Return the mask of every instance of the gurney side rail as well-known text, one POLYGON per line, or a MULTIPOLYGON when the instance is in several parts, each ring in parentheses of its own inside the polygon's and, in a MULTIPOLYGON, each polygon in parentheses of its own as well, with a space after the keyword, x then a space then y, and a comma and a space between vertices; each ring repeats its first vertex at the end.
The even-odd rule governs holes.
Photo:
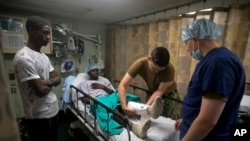
MULTIPOLYGON (((87 94, 83 92, 83 91, 76 87, 72 85, 70 85, 70 89, 72 90, 73 89, 75 90, 77 95, 77 100, 78 98, 78 93, 82 94, 85 98, 90 98, 94 105, 95 106, 99 105, 105 109, 108 114, 108 115, 112 114, 123 121, 126 125, 126 127, 124 128, 126 128, 128 133, 129 141, 131 141, 129 126, 128 119, 124 116, 123 116, 116 111, 108 107, 104 104, 100 102, 94 98, 87 94)), ((94 132, 98 133, 97 128, 98 124, 97 126, 96 120, 97 122, 96 117, 96 113, 93 113, 95 119, 94 122, 94 126, 93 128, 95 129, 94 132)), ((86 103, 84 103, 85 105, 85 110, 84 115, 85 117, 84 116, 85 120, 87 115, 86 110, 86 103)), ((110 116, 108 116, 107 123, 109 122, 110 118, 110 116)), ((107 127, 109 130, 109 126, 107 127)), ((108 140, 107 138, 104 140, 108 140)), ((77 107, 78 109, 78 104, 77 107)), ((110 124, 106 124, 108 125, 110 124)), ((90 126, 92 126, 91 124, 90 126)))
MULTIPOLYGON (((145 92, 147 95, 147 97, 151 97, 149 96, 153 93, 151 91, 137 86, 130 84, 129 86, 133 88, 133 92, 135 95, 135 91, 136 89, 140 90, 145 91, 145 92)), ((182 103, 182 101, 171 97, 166 95, 164 95, 164 99, 165 98, 181 103, 182 103)), ((118 80, 114 80, 115 83, 120 83, 120 81, 118 80)))

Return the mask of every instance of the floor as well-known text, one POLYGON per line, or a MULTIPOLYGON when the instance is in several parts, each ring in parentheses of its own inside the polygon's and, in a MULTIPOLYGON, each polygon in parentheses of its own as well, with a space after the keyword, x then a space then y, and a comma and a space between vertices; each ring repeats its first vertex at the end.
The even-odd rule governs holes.
MULTIPOLYGON (((70 110, 66 110, 66 112, 60 111, 59 114, 59 130, 58 137, 57 141, 89 141, 89 137, 83 134, 81 130, 79 129, 77 129, 71 132, 75 136, 70 136, 69 131, 68 133, 69 127, 71 122, 78 120, 77 119, 71 112, 70 110)), ((30 141, 27 137, 27 135, 25 131, 24 126, 22 126, 22 119, 20 119, 18 120, 19 124, 19 128, 21 135, 21 140, 24 141, 30 141)))
POLYGON ((71 113, 72 112, 68 110, 64 113, 63 111, 60 111, 59 118, 60 116, 59 121, 59 137, 57 141, 89 141, 89 138, 85 135, 84 135, 80 129, 79 129, 72 131, 71 132, 73 136, 74 137, 70 136, 69 131, 68 133, 70 123, 77 120, 77 118, 71 113))

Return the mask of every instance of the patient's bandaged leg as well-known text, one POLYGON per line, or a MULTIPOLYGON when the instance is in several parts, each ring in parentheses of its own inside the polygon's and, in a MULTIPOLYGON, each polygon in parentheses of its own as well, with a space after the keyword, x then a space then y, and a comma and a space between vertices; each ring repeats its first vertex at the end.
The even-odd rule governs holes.
POLYGON ((147 108, 150 106, 145 104, 144 104, 131 101, 129 101, 127 105, 128 105, 129 108, 134 109, 135 109, 137 114, 140 115, 141 118, 140 119, 130 118, 128 119, 133 123, 138 124, 143 123, 147 120, 151 118, 150 117, 152 116, 148 115, 147 108))
POLYGON ((135 119, 133 119, 129 118, 132 123, 136 123, 138 124, 142 122, 143 123, 151 117, 155 119, 159 117, 162 110, 162 98, 158 96, 158 97, 155 98, 153 103, 150 106, 145 104, 140 103, 131 101, 129 101, 127 105, 128 105, 129 108, 134 109, 135 109, 137 114, 141 116, 140 119, 141 120, 135 119))

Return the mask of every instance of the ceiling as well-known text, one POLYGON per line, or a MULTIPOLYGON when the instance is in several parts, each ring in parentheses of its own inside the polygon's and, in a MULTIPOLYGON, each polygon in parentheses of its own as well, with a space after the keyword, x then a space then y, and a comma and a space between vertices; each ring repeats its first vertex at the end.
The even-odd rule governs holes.
POLYGON ((196 10, 218 6, 225 7, 233 3, 242 2, 249 2, 250 0, 0 0, 1 9, 10 10, 20 11, 25 12, 31 12, 34 14, 45 14, 58 17, 64 17, 81 20, 94 23, 110 24, 115 23, 119 23, 131 21, 147 20, 157 18, 167 18, 167 17, 193 11, 191 10, 196 10))

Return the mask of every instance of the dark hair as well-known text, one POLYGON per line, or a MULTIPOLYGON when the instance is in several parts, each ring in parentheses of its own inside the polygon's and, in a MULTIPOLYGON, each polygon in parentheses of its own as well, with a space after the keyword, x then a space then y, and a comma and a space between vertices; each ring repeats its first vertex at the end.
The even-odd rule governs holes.
POLYGON ((157 65, 160 67, 166 67, 164 66, 168 65, 170 59, 170 55, 168 51, 165 47, 156 47, 151 53, 152 61, 157 65))
POLYGON ((42 28, 43 26, 48 25, 49 25, 48 21, 45 19, 41 17, 37 16, 32 16, 28 18, 26 22, 26 29, 29 33, 29 29, 31 28, 35 30, 38 30, 42 28))

